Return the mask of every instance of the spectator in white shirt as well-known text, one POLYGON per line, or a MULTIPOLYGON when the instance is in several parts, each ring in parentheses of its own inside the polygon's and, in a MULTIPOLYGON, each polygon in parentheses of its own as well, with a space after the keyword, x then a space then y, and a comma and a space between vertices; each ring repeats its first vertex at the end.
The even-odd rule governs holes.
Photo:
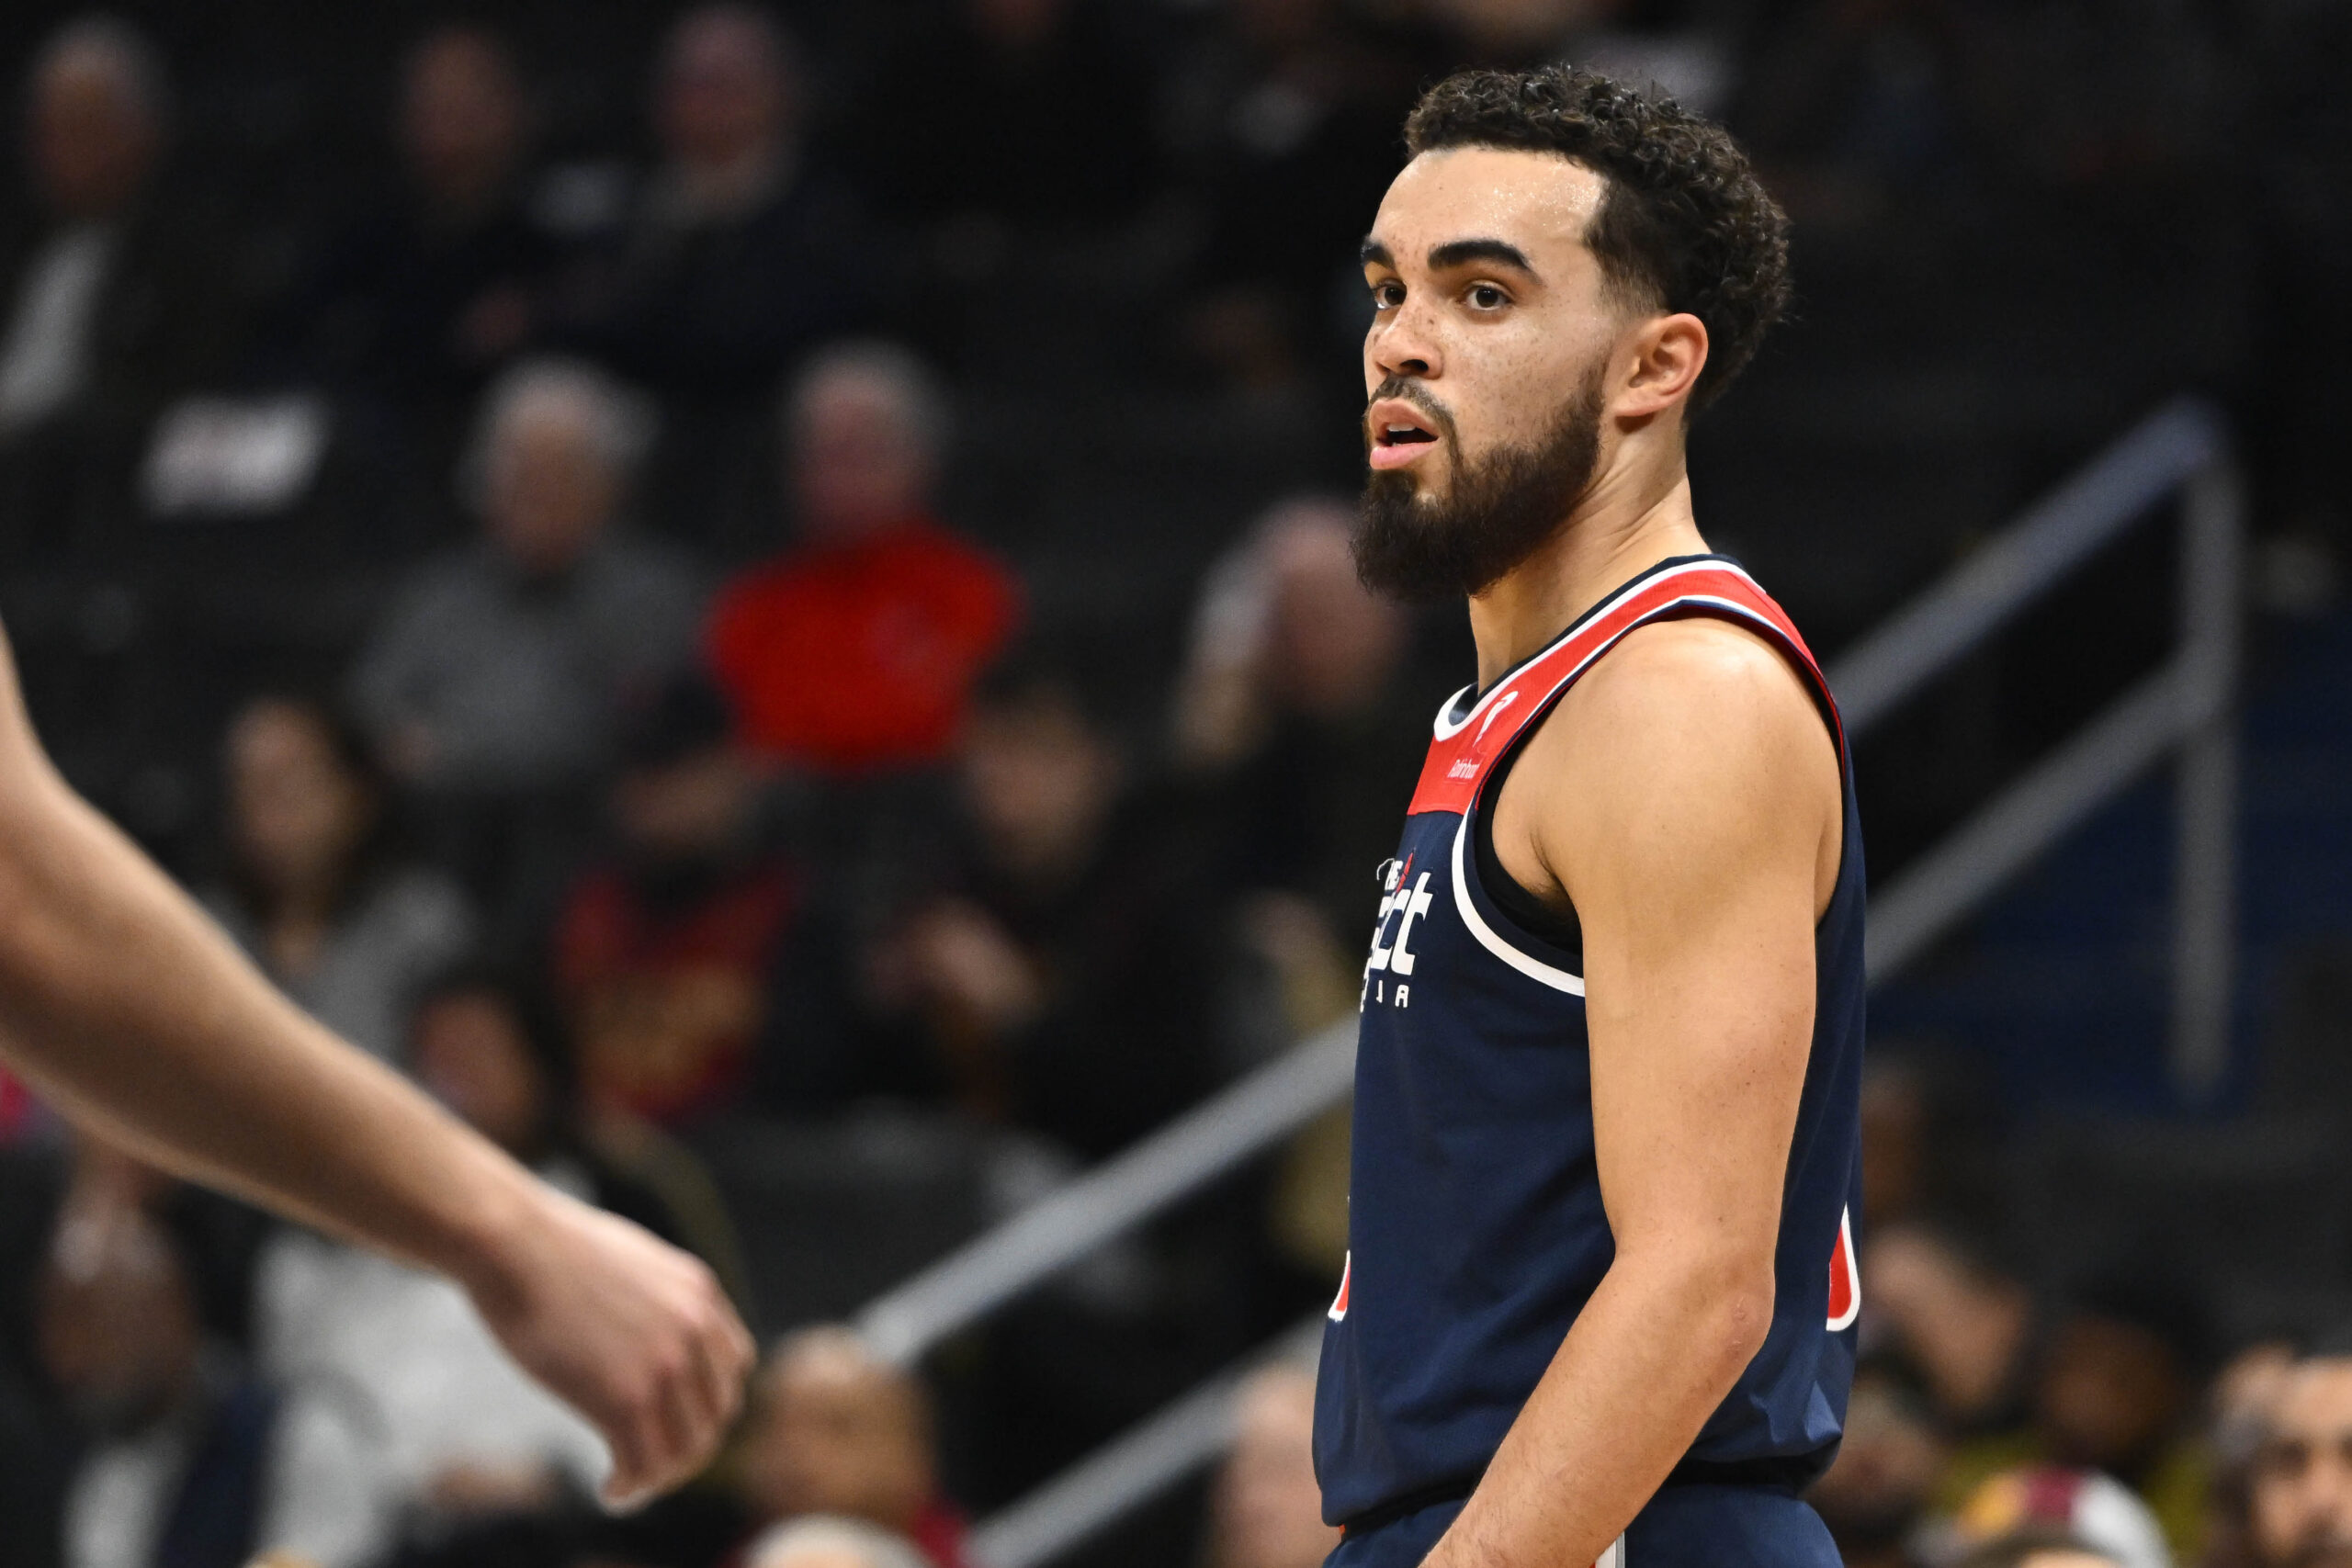
POLYGON ((140 1204, 77 1191, 60 1218, 40 1286, 40 1337, 44 1362, 88 1440, 66 1495, 62 1542, 64 1568, 239 1568, 257 1554, 282 1553, 322 1568, 358 1568, 387 1544, 378 1424, 363 1398, 324 1382, 271 1382, 249 1373, 225 1348, 208 1343, 195 1299, 195 1268, 173 1228, 140 1204))

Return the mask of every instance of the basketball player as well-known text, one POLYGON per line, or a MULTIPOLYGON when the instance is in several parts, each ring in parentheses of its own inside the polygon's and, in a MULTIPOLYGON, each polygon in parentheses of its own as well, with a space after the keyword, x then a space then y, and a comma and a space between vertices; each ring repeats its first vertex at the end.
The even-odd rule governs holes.
POLYGON ((1350 1266, 1329 1315, 1318 1393, 1317 1464, 1339 1568, 1826 1568, 1838 1560, 1824 1526, 1796 1495, 1834 1453, 1851 1374, 1862 971, 1862 860, 1836 709, 1794 627, 1736 563, 1711 553, 1695 523, 1683 452, 1689 418, 1735 377, 1785 303, 1785 220, 1720 129, 1590 74, 1555 69, 1459 74, 1426 96, 1406 127, 1409 161, 1386 193, 1363 252, 1374 313, 1366 342, 1368 478, 1355 549, 1372 586, 1416 599, 1467 595, 1478 677, 1442 711, 1386 886, 1363 983, 1355 1106, 1350 1266))
POLYGON ((639 1229, 548 1188, 373 1059, 334 1038, 270 987, 172 883, 69 788, 50 765, 28 724, 5 641, 0 639, 0 1056, 81 1123, 168 1168, 456 1279, 516 1360, 601 1428, 615 1456, 605 1498, 622 1506, 673 1485, 701 1468, 734 1416, 753 1348, 707 1269, 639 1229))

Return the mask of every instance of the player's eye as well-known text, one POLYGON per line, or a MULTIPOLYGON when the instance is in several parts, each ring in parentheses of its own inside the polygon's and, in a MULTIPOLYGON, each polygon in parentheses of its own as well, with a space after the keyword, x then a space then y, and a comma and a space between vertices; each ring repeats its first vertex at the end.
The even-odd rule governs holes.
POLYGON ((1385 280, 1372 285, 1371 297, 1376 310, 1385 310, 1397 308, 1403 301, 1405 292, 1402 284, 1393 280, 1385 280))
POLYGON ((1498 310, 1509 303, 1509 296, 1498 287, 1488 284, 1473 285, 1467 291, 1466 297, 1473 308, 1481 310, 1498 310))

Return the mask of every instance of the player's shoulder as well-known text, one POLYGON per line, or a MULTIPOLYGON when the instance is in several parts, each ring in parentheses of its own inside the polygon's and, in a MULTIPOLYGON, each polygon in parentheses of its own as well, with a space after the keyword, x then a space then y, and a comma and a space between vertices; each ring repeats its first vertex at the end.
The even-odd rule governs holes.
POLYGON ((1701 818, 1832 809, 1838 784, 1836 751, 1808 683, 1781 649, 1736 624, 1710 616, 1652 623, 1635 630, 1586 672, 1531 742, 1531 759, 1571 816, 1598 822, 1666 815, 1696 829, 1701 818))
POLYGON ((1653 622, 1634 629, 1582 676, 1563 704, 1577 718, 1578 729, 1596 725, 1633 739, 1642 735, 1733 726, 1795 727, 1805 732, 1819 732, 1822 721, 1810 681, 1781 649, 1756 629, 1716 616, 1690 616, 1653 622))

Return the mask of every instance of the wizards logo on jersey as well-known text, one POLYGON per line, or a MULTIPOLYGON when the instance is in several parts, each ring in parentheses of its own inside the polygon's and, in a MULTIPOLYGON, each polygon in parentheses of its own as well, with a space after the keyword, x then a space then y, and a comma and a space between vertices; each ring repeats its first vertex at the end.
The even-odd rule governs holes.
POLYGON ((1359 1010, 1374 1001, 1403 1008, 1410 1005, 1410 981, 1418 964, 1411 943, 1414 925, 1429 914, 1435 897, 1429 890, 1432 874, 1425 871, 1415 877, 1413 854, 1385 863, 1381 872, 1384 889, 1360 996, 1359 1010))

